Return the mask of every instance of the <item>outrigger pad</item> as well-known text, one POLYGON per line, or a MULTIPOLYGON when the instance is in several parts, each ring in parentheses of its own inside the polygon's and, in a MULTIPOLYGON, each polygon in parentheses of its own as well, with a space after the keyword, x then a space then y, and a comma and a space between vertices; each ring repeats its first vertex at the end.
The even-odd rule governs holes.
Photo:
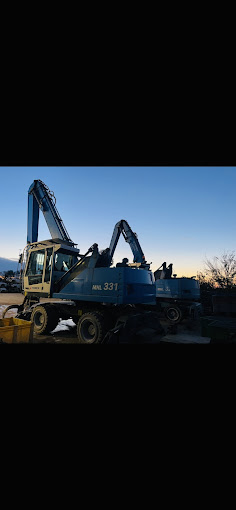
POLYGON ((165 334, 165 331, 161 325, 159 319, 158 314, 154 312, 143 312, 128 316, 118 319, 116 326, 107 333, 103 341, 110 344, 114 343, 118 344, 119 343, 143 344, 144 343, 159 343, 161 339, 165 334))

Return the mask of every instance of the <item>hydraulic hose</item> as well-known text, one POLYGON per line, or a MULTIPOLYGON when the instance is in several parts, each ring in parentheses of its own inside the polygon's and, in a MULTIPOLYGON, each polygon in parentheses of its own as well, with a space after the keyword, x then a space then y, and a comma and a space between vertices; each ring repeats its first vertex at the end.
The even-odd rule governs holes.
POLYGON ((2 318, 5 318, 6 313, 11 309, 16 309, 18 310, 21 305, 11 305, 9 306, 5 309, 3 313, 2 318))

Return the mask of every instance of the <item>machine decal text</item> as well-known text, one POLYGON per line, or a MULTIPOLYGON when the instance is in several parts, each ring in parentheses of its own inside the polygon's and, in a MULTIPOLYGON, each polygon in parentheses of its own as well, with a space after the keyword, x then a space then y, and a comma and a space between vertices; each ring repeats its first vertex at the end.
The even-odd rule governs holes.
POLYGON ((110 282, 112 283, 106 282, 103 287, 103 289, 101 285, 94 285, 92 286, 92 290, 96 290, 99 291, 103 290, 108 291, 113 291, 113 290, 117 291, 118 289, 118 283, 116 283, 110 282))
POLYGON ((111 290, 109 291, 117 290, 118 288, 118 283, 110 283, 106 282, 104 285, 104 290, 111 290))

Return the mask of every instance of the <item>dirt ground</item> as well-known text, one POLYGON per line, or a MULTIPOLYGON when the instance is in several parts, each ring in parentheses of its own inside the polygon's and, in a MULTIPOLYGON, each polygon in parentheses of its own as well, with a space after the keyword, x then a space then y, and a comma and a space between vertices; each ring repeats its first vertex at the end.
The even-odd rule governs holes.
MULTIPOLYGON (((0 293, 0 306, 3 305, 7 305, 18 304, 18 305, 22 303, 24 299, 24 295, 20 293, 0 293)), ((40 301, 48 302, 53 301, 61 301, 58 299, 45 298, 40 301)))
MULTIPOLYGON (((210 339, 201 336, 201 324, 200 319, 193 320, 187 319, 178 325, 174 334, 171 333, 168 321, 161 317, 160 321, 166 333, 165 337, 162 337, 161 342, 178 343, 183 344, 203 344, 210 343, 210 339)), ((58 325, 54 331, 48 335, 34 335, 34 343, 77 343, 77 338, 76 327, 71 319, 64 321, 60 321, 58 325)), ((22 304, 24 297, 22 293, 0 293, 0 317, 1 319, 4 309, 8 306, 14 304, 22 304)), ((12 309, 7 313, 7 317, 13 316, 14 317, 16 313, 16 309, 12 309)), ((54 299, 44 298, 40 300, 42 304, 44 302, 57 301, 54 299)), ((154 338, 152 343, 156 343, 154 338)))

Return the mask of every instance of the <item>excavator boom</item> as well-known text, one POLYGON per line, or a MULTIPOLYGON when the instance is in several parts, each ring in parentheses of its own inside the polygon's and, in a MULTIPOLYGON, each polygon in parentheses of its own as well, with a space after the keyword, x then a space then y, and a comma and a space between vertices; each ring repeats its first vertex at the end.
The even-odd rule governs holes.
POLYGON ((27 238, 27 243, 38 242, 39 208, 43 213, 52 238, 53 239, 59 239, 70 243, 74 246, 73 242, 70 238, 68 233, 58 212, 55 204, 56 200, 53 194, 45 184, 40 180, 34 180, 28 191, 28 215, 27 238))
POLYGON ((126 220, 120 220, 115 226, 110 244, 109 251, 110 260, 112 260, 119 238, 122 232, 125 241, 129 243, 134 257, 133 260, 134 263, 139 263, 143 267, 149 269, 150 265, 146 263, 145 257, 140 245, 136 234, 132 230, 126 220))

